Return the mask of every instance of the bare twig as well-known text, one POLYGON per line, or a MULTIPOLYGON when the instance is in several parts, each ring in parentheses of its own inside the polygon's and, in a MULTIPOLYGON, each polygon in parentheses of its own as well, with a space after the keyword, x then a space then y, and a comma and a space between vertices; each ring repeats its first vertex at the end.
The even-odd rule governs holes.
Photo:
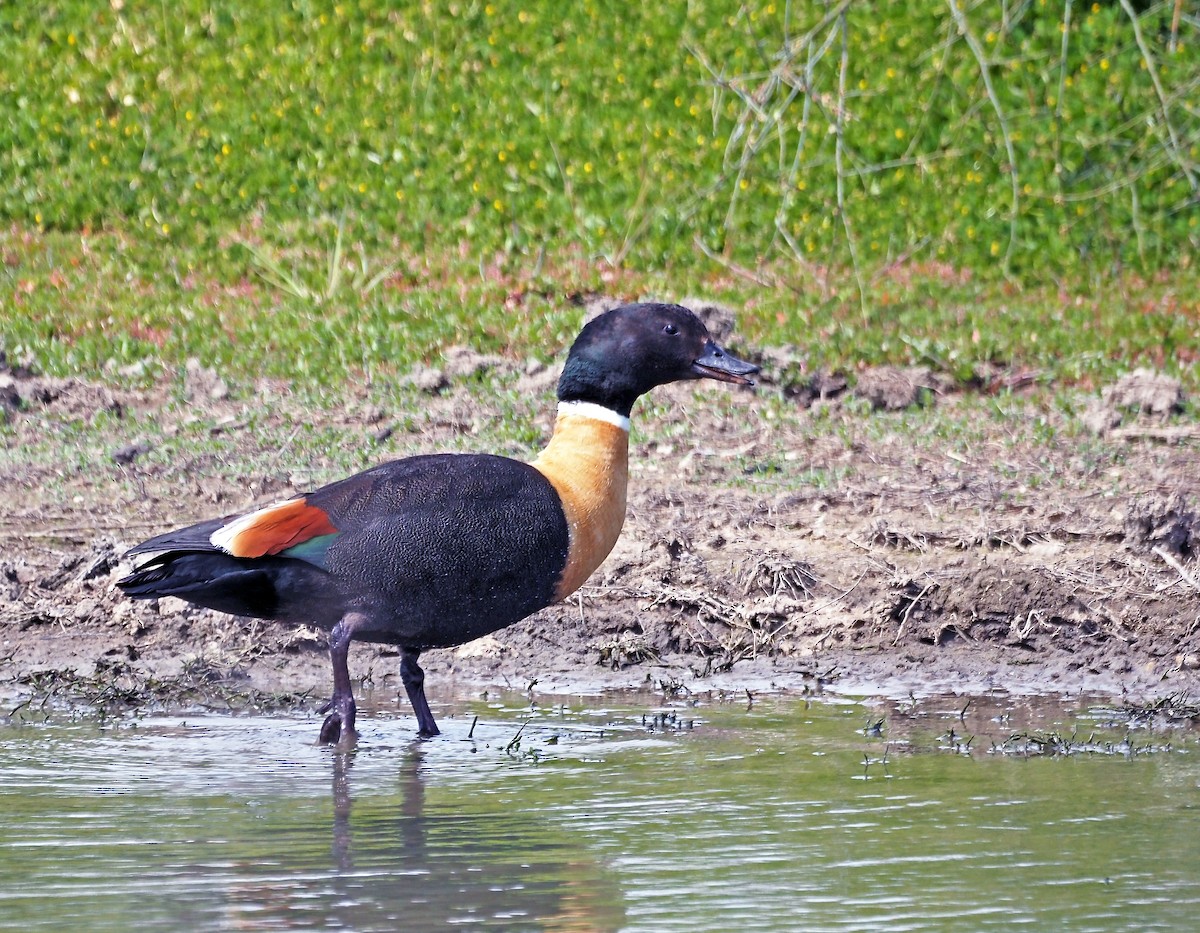
POLYGON ((810 615, 830 607, 849 597, 858 587, 870 572, 864 570, 850 588, 839 594, 827 600, 826 602, 811 608, 809 612, 810 615))
POLYGON ((778 277, 769 275, 750 269, 714 252, 697 235, 694 239, 694 245, 708 258, 720 264, 737 276, 760 286, 771 288, 783 287, 798 295, 807 293, 803 289, 778 277))
POLYGON ((521 725, 513 737, 506 746, 504 751, 511 754, 515 749, 519 749, 521 736, 524 730, 531 720, 525 720, 521 725))
POLYGON ((903 614, 895 636, 893 640, 893 645, 897 645, 900 641, 912 611, 930 589, 937 585, 931 582, 925 585, 919 593, 910 601, 903 614))
POLYGON ((1194 589, 1200 589, 1200 582, 1183 567, 1181 563, 1168 552, 1159 546, 1152 547, 1152 552, 1175 570, 1186 583, 1194 589))

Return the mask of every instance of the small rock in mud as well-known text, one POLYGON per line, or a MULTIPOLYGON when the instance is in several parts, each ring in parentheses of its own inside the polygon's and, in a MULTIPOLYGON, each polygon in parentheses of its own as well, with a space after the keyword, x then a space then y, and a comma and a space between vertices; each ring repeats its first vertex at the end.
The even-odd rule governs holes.
POLYGON ((1150 495, 1130 501, 1124 520, 1124 528, 1127 542, 1148 549, 1159 547, 1176 556, 1191 556, 1200 537, 1200 526, 1195 515, 1181 494, 1169 496, 1150 495))
POLYGON ((896 411, 915 406, 923 406, 932 400, 936 385, 932 372, 926 367, 902 368, 882 366, 865 370, 860 374, 854 392, 855 396, 866 399, 878 410, 896 411))

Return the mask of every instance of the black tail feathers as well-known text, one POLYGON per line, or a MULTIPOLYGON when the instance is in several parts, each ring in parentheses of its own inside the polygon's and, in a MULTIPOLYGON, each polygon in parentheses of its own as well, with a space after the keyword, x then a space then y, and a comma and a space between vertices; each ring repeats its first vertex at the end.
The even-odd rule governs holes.
POLYGON ((147 599, 174 596, 197 605, 236 615, 283 621, 331 624, 341 615, 340 601, 325 572, 301 561, 278 558, 243 559, 216 553, 174 551, 161 554, 118 581, 116 585, 133 599, 147 599))
POLYGON ((172 575, 170 564, 163 563, 161 558, 143 565, 117 581, 116 585, 130 597, 136 599, 147 599, 167 595, 173 595, 170 579, 172 575))

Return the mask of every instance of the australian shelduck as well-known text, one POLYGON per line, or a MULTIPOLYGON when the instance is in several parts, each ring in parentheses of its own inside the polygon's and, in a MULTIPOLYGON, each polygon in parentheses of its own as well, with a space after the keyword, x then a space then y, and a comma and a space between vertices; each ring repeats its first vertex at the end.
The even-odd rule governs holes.
POLYGON ((400 673, 423 737, 439 733, 426 698, 418 658, 423 650, 456 646, 510 625, 575 592, 610 553, 621 531, 626 511, 630 412, 637 398, 660 384, 705 378, 747 386, 758 368, 717 347, 697 316, 682 306, 654 303, 624 305, 592 319, 573 342, 558 383, 556 423, 549 444, 531 463, 489 454, 428 454, 392 461, 285 501, 161 534, 132 548, 128 553, 156 555, 117 583, 135 600, 172 596, 219 611, 294 624, 314 624, 328 631, 334 686, 319 740, 331 744, 354 731, 355 707, 348 665, 351 640, 397 645, 401 653, 400 673))

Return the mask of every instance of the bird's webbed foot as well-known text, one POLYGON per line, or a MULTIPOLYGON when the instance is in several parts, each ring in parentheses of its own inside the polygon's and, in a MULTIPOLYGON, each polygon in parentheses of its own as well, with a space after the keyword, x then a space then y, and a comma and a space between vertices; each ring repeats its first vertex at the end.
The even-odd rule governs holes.
POLYGON ((348 693, 340 695, 335 694, 327 704, 319 711, 328 713, 321 728, 319 740, 321 744, 337 744, 344 735, 348 737, 356 734, 354 729, 356 710, 356 705, 352 695, 348 693))

